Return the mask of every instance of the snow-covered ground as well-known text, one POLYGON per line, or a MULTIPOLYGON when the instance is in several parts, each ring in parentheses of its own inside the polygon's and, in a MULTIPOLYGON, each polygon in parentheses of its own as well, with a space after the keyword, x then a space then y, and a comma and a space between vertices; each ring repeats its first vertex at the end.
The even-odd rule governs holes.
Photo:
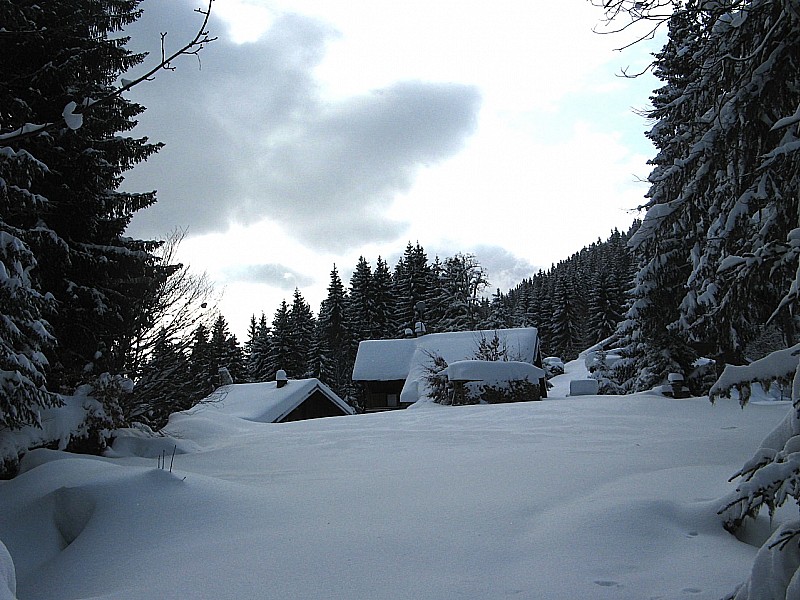
MULTIPOLYGON (((0 484, 0 536, 14 560, 19 599, 387 599, 708 599, 720 598, 747 577, 756 549, 723 531, 716 513, 720 499, 734 488, 727 480, 755 450, 761 440, 786 414, 787 402, 755 402, 742 411, 736 401, 674 400, 655 395, 565 397, 570 378, 583 377, 581 362, 570 363, 545 402, 449 407, 428 404, 412 410, 268 425, 210 409, 172 416, 169 438, 129 438, 116 446, 116 457, 92 458, 39 449, 26 456, 22 475, 0 484)), ((765 533, 753 527, 750 542, 761 542, 765 533)), ((0 549, 0 574, 8 565, 0 549)))

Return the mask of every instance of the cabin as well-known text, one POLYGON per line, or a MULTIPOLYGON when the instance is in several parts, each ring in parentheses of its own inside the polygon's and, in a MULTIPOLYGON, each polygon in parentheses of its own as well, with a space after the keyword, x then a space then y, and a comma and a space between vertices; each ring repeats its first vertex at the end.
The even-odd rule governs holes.
MULTIPOLYGON (((366 389, 365 408, 367 412, 405 408, 417 401, 424 392, 424 379, 426 368, 432 364, 432 355, 441 356, 448 364, 473 359, 482 341, 491 342, 497 336, 500 346, 507 351, 509 359, 530 364, 542 368, 542 362, 537 328, 521 328, 428 334, 413 338, 382 340, 365 340, 359 344, 352 377, 353 381, 362 384, 366 389)), ((541 398, 546 397, 547 386, 543 371, 539 382, 541 398)))
POLYGON ((217 390, 208 400, 207 408, 252 421, 267 423, 281 423, 335 416, 353 415, 356 411, 317 378, 295 380, 283 380, 267 382, 224 385, 217 390))

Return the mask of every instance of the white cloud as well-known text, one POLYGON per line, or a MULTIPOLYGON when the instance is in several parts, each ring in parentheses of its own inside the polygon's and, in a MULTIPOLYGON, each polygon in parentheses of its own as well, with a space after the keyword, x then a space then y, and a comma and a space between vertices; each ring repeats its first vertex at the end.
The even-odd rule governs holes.
MULTIPOLYGON (((211 32, 221 37, 200 54, 201 70, 191 57, 136 91, 135 98, 148 107, 136 132, 167 143, 165 149, 127 177, 130 190, 159 189, 159 203, 135 217, 130 234, 148 238, 188 225, 190 237, 184 243, 187 261, 227 286, 224 310, 232 324, 264 309, 270 315, 294 278, 314 309, 325 294, 329 270, 335 261, 344 277, 361 253, 372 263, 378 254, 395 257, 409 240, 418 241, 431 253, 475 252, 486 264, 493 285, 505 288, 577 250, 633 218, 625 209, 638 205, 647 188, 634 180, 647 174, 646 160, 653 152, 641 133, 647 125, 629 109, 646 105, 653 80, 628 81, 614 77, 627 63, 647 64, 647 47, 625 55, 611 54, 621 39, 590 33, 600 14, 580 0, 569 10, 562 4, 507 0, 495 4, 373 0, 322 3, 314 0, 215 0, 211 32)), ((171 45, 193 33, 195 0, 146 0, 145 18, 130 31, 141 49, 158 50, 159 31, 168 30, 171 45)))

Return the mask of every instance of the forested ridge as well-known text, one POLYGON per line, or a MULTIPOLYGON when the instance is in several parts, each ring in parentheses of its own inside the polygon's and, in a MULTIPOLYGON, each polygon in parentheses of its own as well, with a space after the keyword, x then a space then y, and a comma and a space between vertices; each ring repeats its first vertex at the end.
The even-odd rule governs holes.
MULTIPOLYGON (((611 336, 625 311, 627 294, 633 275, 633 260, 626 243, 638 226, 636 222, 626 234, 614 230, 606 241, 599 240, 545 271, 539 271, 509 290, 489 294, 489 276, 475 255, 465 254, 429 259, 422 245, 409 243, 392 270, 380 256, 372 264, 361 256, 346 286, 335 265, 330 273, 328 293, 316 316, 298 288, 289 302, 283 300, 270 319, 265 312, 251 318, 246 339, 242 344, 230 332, 225 318, 219 315, 210 333, 203 325, 196 330, 189 355, 190 368, 182 370, 187 373, 206 372, 205 392, 211 392, 218 368, 227 367, 236 381, 273 381, 276 371, 282 368, 289 377, 317 377, 358 406, 361 390, 352 384, 351 375, 359 341, 370 339, 388 339, 420 335, 418 322, 424 325, 424 333, 501 329, 513 327, 538 327, 544 354, 573 359, 583 349, 611 336)), ((166 367, 177 355, 165 349, 164 355, 153 355, 153 371, 180 371, 155 366, 163 359, 166 367)), ((191 389, 198 381, 188 377, 184 389, 191 389)))

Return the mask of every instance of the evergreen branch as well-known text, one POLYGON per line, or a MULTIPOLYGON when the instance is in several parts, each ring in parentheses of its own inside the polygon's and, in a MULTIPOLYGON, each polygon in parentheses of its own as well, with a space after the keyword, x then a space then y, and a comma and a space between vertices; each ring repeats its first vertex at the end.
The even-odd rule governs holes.
MULTIPOLYGON (((219 39, 211 36, 207 28, 210 17, 213 0, 208 0, 208 5, 206 9, 195 9, 196 12, 204 16, 203 20, 195 35, 190 41, 170 55, 166 55, 164 48, 164 40, 167 33, 161 33, 162 60, 155 66, 140 76, 132 80, 122 80, 122 85, 114 88, 108 93, 96 99, 86 98, 71 112, 75 115, 81 115, 98 106, 107 104, 118 98, 125 92, 146 81, 152 81, 157 73, 162 70, 175 70, 172 62, 181 56, 190 55, 197 55, 208 44, 219 39)), ((0 143, 16 142, 55 130, 66 123, 66 117, 61 120, 42 124, 25 124, 9 132, 0 134, 0 143)))

